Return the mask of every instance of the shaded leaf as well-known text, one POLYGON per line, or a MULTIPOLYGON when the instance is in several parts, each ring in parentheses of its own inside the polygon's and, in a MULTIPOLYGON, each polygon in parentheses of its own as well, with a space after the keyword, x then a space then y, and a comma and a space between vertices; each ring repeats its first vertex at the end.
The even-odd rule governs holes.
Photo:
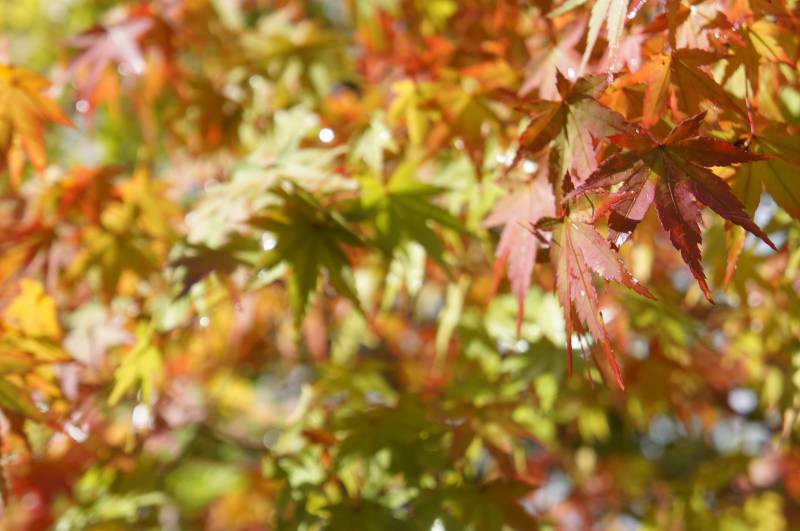
POLYGON ((616 82, 618 89, 634 85, 645 85, 642 122, 647 127, 654 125, 661 119, 671 95, 680 111, 687 114, 694 114, 701 110, 700 101, 709 100, 725 109, 744 115, 743 106, 701 68, 722 59, 719 55, 709 51, 694 49, 678 49, 670 55, 654 55, 637 72, 625 75, 616 82))

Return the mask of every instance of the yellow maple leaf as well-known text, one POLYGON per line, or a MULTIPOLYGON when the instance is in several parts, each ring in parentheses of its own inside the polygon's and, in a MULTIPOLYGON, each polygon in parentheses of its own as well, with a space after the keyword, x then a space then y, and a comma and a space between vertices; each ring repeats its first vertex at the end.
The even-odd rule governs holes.
POLYGON ((151 403, 155 396, 156 390, 163 380, 164 374, 164 368, 162 354, 153 341, 154 334, 152 325, 140 324, 137 329, 138 342, 124 356, 114 373, 114 385, 108 399, 109 405, 115 405, 128 392, 138 388, 141 393, 141 400, 145 403, 151 403))
POLYGON ((40 338, 59 339, 62 332, 57 317, 55 301, 46 293, 41 283, 35 280, 26 278, 21 280, 21 291, 6 309, 3 315, 5 324, 10 329, 30 338, 40 338))

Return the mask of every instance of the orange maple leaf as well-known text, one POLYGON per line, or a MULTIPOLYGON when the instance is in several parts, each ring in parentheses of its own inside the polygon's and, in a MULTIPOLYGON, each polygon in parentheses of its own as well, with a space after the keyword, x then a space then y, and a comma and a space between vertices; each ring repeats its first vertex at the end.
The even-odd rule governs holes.
POLYGON ((53 122, 72 126, 71 120, 57 105, 54 101, 41 92, 49 86, 49 82, 43 77, 26 69, 12 66, 0 65, 0 171, 8 169, 12 183, 15 187, 20 182, 26 156, 33 166, 40 172, 47 164, 47 158, 44 137, 44 123, 53 122))

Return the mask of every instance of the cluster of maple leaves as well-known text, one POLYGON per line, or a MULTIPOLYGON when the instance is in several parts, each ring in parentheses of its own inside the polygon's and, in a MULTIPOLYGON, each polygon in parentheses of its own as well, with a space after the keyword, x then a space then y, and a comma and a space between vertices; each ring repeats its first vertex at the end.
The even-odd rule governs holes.
MULTIPOLYGON (((797 152, 791 126, 776 120, 761 85, 791 81, 796 63, 796 14, 778 2, 736 2, 726 11, 672 1, 640 12, 645 2, 600 1, 591 7, 582 56, 576 50, 585 23, 581 2, 530 7, 547 15, 532 28, 520 28, 516 17, 523 6, 507 1, 493 9, 493 19, 478 20, 484 9, 479 2, 461 6, 449 37, 424 35, 422 28, 395 29, 384 14, 384 42, 373 42, 374 35, 359 35, 366 50, 362 59, 366 80, 404 76, 423 79, 432 86, 408 88, 442 114, 444 122, 433 125, 424 141, 415 130, 429 127, 407 109, 407 133, 412 143, 424 143, 431 154, 451 138, 463 143, 479 174, 484 167, 486 124, 503 125, 487 101, 493 98, 530 118, 504 171, 505 176, 524 162, 538 168, 521 188, 502 201, 484 225, 504 227, 498 247, 496 271, 507 267, 512 289, 522 304, 529 287, 538 247, 551 248, 559 298, 565 309, 568 337, 576 326, 587 328, 602 348, 619 384, 623 383, 608 341, 590 272, 624 284, 647 296, 653 296, 632 278, 616 254, 654 203, 662 226, 708 298, 713 299, 700 262, 702 205, 776 247, 751 218, 763 185, 789 214, 800 215, 796 181, 797 152), (468 98, 446 82, 451 62, 465 63, 460 74, 479 82, 468 98), (530 33, 528 72, 521 85, 509 69, 520 56, 521 32, 530 33), (601 193, 601 203, 587 215, 584 198, 601 193), (724 168, 743 163, 727 181, 711 168, 724 168), (607 240, 594 228, 607 214, 607 240), (469 39, 470 33, 481 33, 479 50, 469 39), (711 65, 724 66, 715 77, 711 65), (727 82, 739 95, 725 88, 727 82)), ((188 107, 196 102, 193 80, 184 78, 176 58, 176 39, 169 26, 180 19, 190 33, 192 9, 179 3, 168 9, 143 4, 130 8, 117 22, 93 28, 69 41, 77 53, 62 76, 76 85, 74 97, 80 111, 89 115, 101 104, 119 105, 120 74, 142 76, 148 70, 147 85, 133 93, 143 114, 159 93, 172 88, 188 107)), ((56 103, 44 93, 50 82, 20 66, 1 66, 0 93, 3 108, 0 135, 3 165, 12 191, 21 185, 25 157, 41 173, 47 164, 43 130, 47 123, 72 124, 56 103)), ((205 114, 198 123, 201 145, 218 145, 229 138, 231 112, 223 112, 211 101, 199 101, 205 114)), ((80 173, 64 201, 64 209, 90 188, 104 187, 113 170, 104 169, 80 173)), ((40 225, 12 228, 3 240, 12 243, 40 225)), ((408 3, 410 22, 421 15, 408 3)))
MULTIPOLYGON (((391 261, 411 242, 430 259, 429 276, 451 279, 467 270, 455 242, 481 235, 491 242, 498 227, 491 293, 504 290, 505 276, 518 304, 517 335, 522 334, 525 301, 535 281, 554 292, 563 309, 570 370, 574 345, 594 359, 602 375, 624 389, 623 370, 615 354, 596 279, 619 283, 645 298, 658 299, 658 290, 635 279, 623 259, 648 215, 658 222, 709 302, 715 298, 703 268, 703 212, 709 210, 725 220, 729 247, 724 287, 731 281, 748 231, 779 254, 790 251, 752 220, 764 191, 792 218, 800 220, 800 147, 797 112, 780 87, 798 87, 800 12, 784 0, 571 0, 427 2, 400 0, 385 8, 358 1, 347 2, 348 49, 332 24, 317 23, 296 1, 242 2, 237 15, 219 15, 219 2, 187 1, 125 3, 96 25, 66 40, 66 60, 46 78, 23 65, 0 65, 0 186, 4 202, 0 230, 0 294, 11 303, 3 312, 4 350, 25 362, 8 370, 21 378, 0 381, 0 404, 25 418, 46 418, 28 391, 38 360, 62 364, 69 358, 55 346, 64 339, 48 294, 67 293, 84 302, 95 295, 106 302, 123 293, 147 307, 137 280, 177 301, 213 276, 230 280, 231 291, 263 288, 262 276, 285 280, 295 326, 314 344, 307 325, 316 294, 332 291, 361 312, 380 336, 380 322, 359 296, 353 271, 377 256, 391 261), (115 116, 130 121, 132 159, 56 170, 47 152, 46 129, 90 128, 115 116), (450 184, 431 174, 463 153, 479 186, 496 187, 504 194, 475 225, 440 200, 450 184), (185 191, 178 177, 159 178, 156 161, 177 172, 178 156, 208 161, 208 177, 195 164, 185 191), (262 25, 249 34, 247 16, 266 14, 262 25), (43 308, 48 318, 39 326, 25 313, 43 308), (253 137, 269 139, 269 145, 253 147, 253 137), (220 61, 200 61, 208 49, 220 61), (247 284, 235 276, 245 269, 247 284)), ((137 390, 150 402, 164 367, 155 345, 170 340, 140 321, 108 395, 111 406, 137 390)), ((58 397, 48 373, 44 395, 58 397)))
MULTIPOLYGON (((692 39, 680 31, 699 9, 668 2, 664 12, 623 40, 625 22, 635 19, 640 5, 628 7, 628 2, 598 2, 592 9, 585 51, 576 72, 575 62, 553 60, 556 100, 519 97, 518 109, 530 115, 530 123, 520 137, 514 165, 526 156, 540 161, 545 173, 519 193, 513 205, 502 203, 486 224, 506 224, 496 256, 501 263, 509 262, 508 275, 520 303, 520 318, 534 263, 537 241, 546 243, 539 229, 559 227, 550 243, 557 277, 557 291, 565 312, 568 336, 572 335, 574 314, 600 345, 620 387, 623 383, 604 326, 590 271, 608 280, 620 282, 649 298, 653 296, 629 274, 616 254, 654 203, 661 224, 710 302, 713 298, 701 265, 701 207, 708 207, 728 221, 756 235, 777 251, 775 244, 750 218, 762 190, 759 179, 782 207, 797 216, 797 169, 783 164, 792 162, 794 152, 756 148, 764 141, 757 131, 782 129, 787 141, 793 129, 759 113, 760 71, 769 70, 774 81, 785 79, 780 66, 796 67, 797 44, 790 35, 797 22, 790 10, 772 5, 741 6, 728 14, 718 11, 692 39), (585 69, 604 18, 608 34, 608 49, 599 66, 608 72, 574 78, 585 69), (759 161, 767 163, 754 170, 740 166, 733 178, 736 189, 746 178, 747 196, 738 197, 729 183, 711 169, 759 161), (602 203, 589 216, 580 208, 583 196, 603 191, 602 203), (742 102, 722 86, 740 69, 738 82, 746 86, 742 102), (719 83, 704 66, 724 61, 724 73, 719 83), (594 227, 606 214, 609 234, 606 241, 594 227), (710 121, 719 127, 715 136, 703 136, 700 129, 710 121), (662 46, 659 52, 648 57, 642 51, 662 46), (559 68, 564 68, 574 81, 570 81, 559 68)), ((731 254, 728 279, 732 273, 741 244, 731 254)), ((540 96, 554 92, 540 85, 540 96)))

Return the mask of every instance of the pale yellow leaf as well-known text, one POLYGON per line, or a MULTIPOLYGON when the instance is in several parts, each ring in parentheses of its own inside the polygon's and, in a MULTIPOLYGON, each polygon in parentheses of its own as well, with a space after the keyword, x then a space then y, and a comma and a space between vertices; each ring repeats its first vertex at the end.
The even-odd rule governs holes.
POLYGON ((616 63, 616 57, 628 8, 628 0, 598 0, 593 7, 589 22, 586 46, 579 70, 579 75, 583 73, 587 65, 597 41, 602 24, 606 24, 610 63, 612 70, 616 63))
POLYGON ((61 328, 58 322, 55 301, 45 293, 44 288, 38 281, 25 278, 20 283, 21 291, 4 312, 4 321, 9 328, 27 337, 58 339, 61 335, 61 328))

